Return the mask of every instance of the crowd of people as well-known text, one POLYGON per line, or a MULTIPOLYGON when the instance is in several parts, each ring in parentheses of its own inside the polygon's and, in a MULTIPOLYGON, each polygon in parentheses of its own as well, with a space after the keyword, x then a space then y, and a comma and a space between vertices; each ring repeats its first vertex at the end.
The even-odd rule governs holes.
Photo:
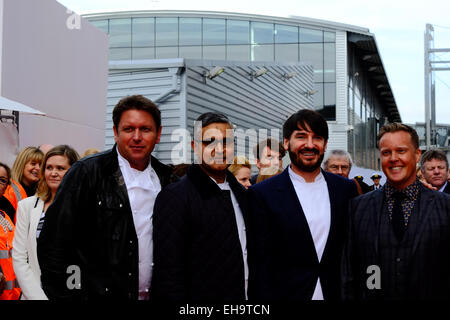
POLYGON ((380 173, 372 174, 373 185, 368 186, 361 176, 348 178, 353 164, 350 154, 343 150, 327 150, 329 135, 327 121, 313 110, 301 110, 291 115, 283 125, 283 142, 272 138, 261 140, 253 150, 258 173, 253 176, 251 162, 243 156, 235 156, 233 124, 226 115, 210 112, 200 115, 196 121, 202 124, 200 134, 190 143, 197 160, 194 164, 165 165, 151 154, 161 137, 161 112, 153 102, 141 95, 122 98, 113 109, 114 146, 108 151, 87 150, 82 157, 69 145, 27 147, 20 152, 11 168, 0 162, 0 300, 97 300, 120 299, 131 300, 219 302, 242 301, 375 300, 450 299, 450 194, 450 174, 447 156, 440 150, 430 150, 421 155, 417 134, 413 128, 399 123, 388 123, 381 128, 377 141, 386 184, 380 185, 380 173), (283 170, 283 157, 289 155, 290 164, 283 170))

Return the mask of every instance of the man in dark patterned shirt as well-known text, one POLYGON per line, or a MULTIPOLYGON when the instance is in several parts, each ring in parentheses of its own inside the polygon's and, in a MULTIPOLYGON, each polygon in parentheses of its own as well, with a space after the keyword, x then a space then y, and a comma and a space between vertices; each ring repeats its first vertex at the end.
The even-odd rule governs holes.
POLYGON ((381 128, 378 141, 383 171, 387 178, 387 183, 380 189, 351 200, 349 234, 344 253, 342 273, 343 287, 343 299, 350 300, 450 300, 450 279, 448 275, 450 267, 450 195, 426 189, 416 177, 416 165, 421 155, 416 130, 406 125, 395 122, 381 128))

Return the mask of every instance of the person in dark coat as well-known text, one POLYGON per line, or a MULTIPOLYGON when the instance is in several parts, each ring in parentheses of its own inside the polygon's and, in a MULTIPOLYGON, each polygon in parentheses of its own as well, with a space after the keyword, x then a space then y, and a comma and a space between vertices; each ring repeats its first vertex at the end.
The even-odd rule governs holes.
POLYGON ((208 301, 212 302, 245 301, 247 294, 248 264, 247 260, 248 208, 245 189, 227 169, 234 159, 234 142, 232 126, 228 118, 222 114, 206 113, 197 118, 193 140, 191 144, 198 161, 189 167, 187 173, 180 181, 169 186, 158 195, 155 204, 153 224, 154 254, 154 269, 151 298, 166 301, 208 301))
POLYGON ((153 247, 151 222, 154 202, 159 191, 177 179, 172 174, 172 169, 150 156, 161 135, 161 112, 154 103, 141 95, 124 97, 116 105, 113 111, 114 134, 116 143, 111 150, 92 155, 76 162, 65 175, 52 204, 46 211, 43 227, 37 243, 38 260, 41 268, 41 279, 43 290, 50 300, 76 299, 91 300, 148 300, 152 273, 153 247))
POLYGON ((382 188, 361 196, 351 201, 350 208, 349 234, 346 242, 342 270, 343 299, 348 300, 450 300, 450 278, 448 274, 450 267, 450 230, 448 226, 450 219, 450 196, 442 192, 429 190, 416 178, 416 165, 420 158, 419 139, 415 130, 409 126, 399 123, 390 123, 381 128, 378 139, 382 169, 388 180, 382 188))
POLYGON ((373 173, 371 177, 370 177, 373 181, 374 182, 373 185, 370 186, 370 189, 371 191, 380 189, 383 186, 380 183, 381 178, 382 178, 380 174, 376 173, 373 173))
POLYGON ((328 140, 328 124, 319 112, 304 109, 294 114, 283 125, 284 148, 288 151, 291 163, 281 174, 250 187, 251 210, 256 252, 254 266, 255 271, 251 278, 250 286, 253 298, 263 301, 279 301, 340 300, 340 267, 342 250, 346 236, 348 207, 349 200, 357 195, 356 185, 346 178, 321 170, 320 166, 324 156, 328 140))

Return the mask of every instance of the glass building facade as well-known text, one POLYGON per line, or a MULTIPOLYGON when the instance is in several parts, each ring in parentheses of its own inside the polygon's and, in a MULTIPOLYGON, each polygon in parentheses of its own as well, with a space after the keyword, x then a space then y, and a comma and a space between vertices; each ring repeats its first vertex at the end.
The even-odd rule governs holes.
POLYGON ((131 60, 177 58, 263 62, 300 62, 311 64, 314 69, 314 92, 313 97, 315 109, 321 112, 327 120, 334 121, 336 117, 336 34, 334 30, 307 27, 297 23, 287 24, 235 19, 209 17, 140 15, 135 17, 101 18, 87 18, 91 23, 108 34, 110 38, 110 60, 131 60))

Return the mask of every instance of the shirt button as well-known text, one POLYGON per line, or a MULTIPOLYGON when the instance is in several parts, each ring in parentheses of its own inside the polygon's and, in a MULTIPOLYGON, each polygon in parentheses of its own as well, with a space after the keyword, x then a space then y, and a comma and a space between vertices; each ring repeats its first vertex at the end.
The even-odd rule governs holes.
POLYGON ((132 275, 132 273, 129 273, 130 278, 132 275))
POLYGON ((98 205, 101 205, 101 201, 99 201, 98 205))
POLYGON ((130 244, 134 243, 132 242, 134 241, 130 240, 130 244))
POLYGON ((396 260, 397 262, 401 262, 401 258, 397 258, 396 260))
POLYGON ((119 204, 119 207, 122 208, 122 204, 119 204))
POLYGON ((129 252, 129 256, 132 256, 132 252, 129 252))
POLYGON ((152 268, 154 265, 154 263, 151 263, 152 268))

